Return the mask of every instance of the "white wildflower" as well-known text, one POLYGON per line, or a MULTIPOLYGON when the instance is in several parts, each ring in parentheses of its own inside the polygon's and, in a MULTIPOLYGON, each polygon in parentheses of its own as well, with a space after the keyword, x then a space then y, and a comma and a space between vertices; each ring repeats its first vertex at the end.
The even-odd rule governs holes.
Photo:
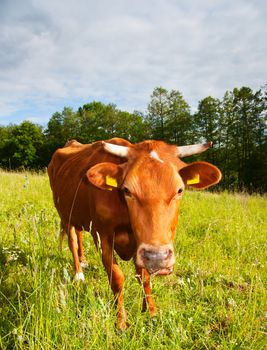
POLYGON ((178 281, 177 281, 180 286, 184 286, 185 284, 185 282, 183 278, 178 278, 178 281))
POLYGON ((236 301, 232 298, 228 298, 228 305, 232 306, 234 309, 237 305, 236 301))

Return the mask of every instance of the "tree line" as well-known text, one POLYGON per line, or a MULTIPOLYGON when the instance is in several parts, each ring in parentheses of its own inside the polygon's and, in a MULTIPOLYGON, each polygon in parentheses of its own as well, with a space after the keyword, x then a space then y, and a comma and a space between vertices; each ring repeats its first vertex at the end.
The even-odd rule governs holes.
POLYGON ((236 88, 226 92, 221 100, 210 96, 205 98, 200 101, 196 112, 192 113, 189 105, 184 98, 181 92, 174 90, 169 91, 162 87, 156 87, 152 94, 145 113, 136 111, 132 113, 119 110, 114 104, 104 104, 100 102, 92 102, 84 105, 76 111, 70 108, 65 107, 62 112, 55 112, 50 119, 46 127, 27 121, 17 125, 0 126, 0 167, 7 169, 25 168, 30 169, 41 169, 46 167, 55 149, 64 145, 68 139, 76 139, 83 143, 89 143, 99 140, 108 139, 115 136, 125 138, 134 143, 147 139, 160 139, 172 144, 183 145, 213 140, 214 148, 202 154, 185 160, 188 162, 199 159, 211 162, 219 167, 223 174, 223 179, 218 188, 233 191, 266 192, 267 186, 267 143, 266 137, 267 85, 255 92, 249 87, 236 88))

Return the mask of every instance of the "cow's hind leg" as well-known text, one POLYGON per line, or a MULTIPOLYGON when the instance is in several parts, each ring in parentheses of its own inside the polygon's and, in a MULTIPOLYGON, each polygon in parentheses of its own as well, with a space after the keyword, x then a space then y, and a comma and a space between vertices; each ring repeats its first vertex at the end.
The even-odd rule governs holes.
POLYGON ((85 258, 84 254, 83 243, 82 245, 83 239, 83 231, 81 230, 76 229, 75 231, 76 231, 78 246, 78 255, 81 267, 84 268, 88 267, 88 265, 85 258))
POLYGON ((74 262, 75 278, 76 281, 80 281, 78 280, 84 281, 84 276, 80 262, 78 252, 78 239, 76 231, 74 227, 75 226, 70 226, 69 230, 68 231, 68 241, 69 247, 72 253, 74 262))
POLYGON ((152 318, 155 316, 157 312, 156 306, 151 293, 152 293, 151 289, 150 276, 146 269, 141 268, 135 265, 136 269, 136 275, 139 282, 142 286, 143 286, 145 295, 144 294, 142 311, 146 311, 147 307, 149 308, 149 312, 152 318))
POLYGON ((102 260, 108 275, 110 285, 113 292, 118 309, 117 318, 117 325, 119 329, 124 330, 128 327, 127 316, 124 306, 123 294, 124 276, 123 272, 118 265, 114 256, 113 247, 113 243, 107 239, 102 239, 101 243, 102 253, 102 260))

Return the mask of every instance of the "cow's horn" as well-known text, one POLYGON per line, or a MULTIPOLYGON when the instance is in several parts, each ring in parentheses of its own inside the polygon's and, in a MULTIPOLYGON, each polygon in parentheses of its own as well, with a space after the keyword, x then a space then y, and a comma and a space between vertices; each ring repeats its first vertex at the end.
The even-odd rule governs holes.
POLYGON ((127 158, 128 156, 128 147, 119 145, 111 144, 112 143, 107 143, 103 141, 103 143, 102 141, 105 150, 110 153, 118 156, 121 157, 127 158))
POLYGON ((178 152, 178 156, 181 158, 201 153, 208 149, 208 148, 212 147, 213 143, 211 141, 203 144, 199 144, 183 146, 178 146, 177 148, 178 152))

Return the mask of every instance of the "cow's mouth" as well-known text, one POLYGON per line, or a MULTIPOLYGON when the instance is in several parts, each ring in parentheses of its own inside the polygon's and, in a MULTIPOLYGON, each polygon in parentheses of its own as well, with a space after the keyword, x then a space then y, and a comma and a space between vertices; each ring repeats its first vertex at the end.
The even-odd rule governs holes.
POLYGON ((165 276, 171 274, 173 271, 173 266, 171 267, 165 268, 157 270, 148 270, 148 271, 150 275, 159 276, 165 276))

